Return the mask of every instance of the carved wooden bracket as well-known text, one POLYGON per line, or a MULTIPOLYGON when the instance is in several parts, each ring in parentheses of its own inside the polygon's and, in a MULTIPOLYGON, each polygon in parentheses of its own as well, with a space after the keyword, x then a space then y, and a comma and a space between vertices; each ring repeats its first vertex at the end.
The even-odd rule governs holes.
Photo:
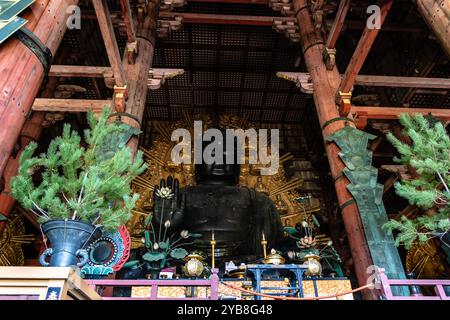
POLYGON ((276 31, 280 33, 284 33, 287 38, 291 41, 296 43, 300 43, 301 37, 299 33, 299 28, 297 23, 295 19, 291 18, 275 18, 273 21, 273 27, 276 31))
POLYGON ((294 16, 295 13, 293 9, 292 10, 291 0, 269 0, 269 6, 275 11, 279 11, 285 16, 294 16))
POLYGON ((323 52, 323 55, 324 61, 326 65, 327 70, 333 70, 335 66, 335 63, 336 49, 333 49, 325 48, 323 52))
POLYGON ((122 87, 118 86, 114 86, 114 108, 116 112, 124 112, 126 107, 126 101, 128 98, 128 92, 127 85, 126 85, 122 87))
POLYGON ((301 91, 306 94, 312 94, 314 90, 313 91, 313 86, 310 75, 305 73, 285 72, 278 72, 276 73, 277 77, 278 77, 286 80, 295 82, 297 87, 300 88, 301 91))
POLYGON ((180 29, 182 25, 183 21, 183 17, 181 16, 176 16, 175 13, 172 17, 168 17, 157 21, 157 36, 161 38, 161 37, 165 37, 169 35, 171 31, 175 31, 180 29))
POLYGON ((187 0, 162 0, 160 6, 160 11, 170 11, 174 8, 179 7, 181 7, 187 4, 187 0))
POLYGON ((164 84, 165 80, 171 78, 184 74, 184 69, 158 69, 154 68, 156 69, 150 69, 149 74, 148 83, 148 87, 150 90, 154 90, 158 89, 164 84))
POLYGON ((339 92, 336 98, 336 102, 339 106, 339 112, 342 117, 346 117, 350 113, 352 105, 351 104, 352 92, 348 92, 346 93, 339 91, 339 92))

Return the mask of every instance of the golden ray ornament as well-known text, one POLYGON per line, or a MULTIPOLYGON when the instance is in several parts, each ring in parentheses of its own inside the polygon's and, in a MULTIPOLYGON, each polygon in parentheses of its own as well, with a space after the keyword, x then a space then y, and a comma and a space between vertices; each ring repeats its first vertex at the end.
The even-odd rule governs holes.
POLYGON ((24 256, 22 249, 22 244, 27 244, 32 242, 35 240, 34 235, 29 234, 25 234, 25 230, 24 219, 23 215, 18 213, 14 211, 7 222, 0 241, 0 266, 23 266, 25 261, 24 256))

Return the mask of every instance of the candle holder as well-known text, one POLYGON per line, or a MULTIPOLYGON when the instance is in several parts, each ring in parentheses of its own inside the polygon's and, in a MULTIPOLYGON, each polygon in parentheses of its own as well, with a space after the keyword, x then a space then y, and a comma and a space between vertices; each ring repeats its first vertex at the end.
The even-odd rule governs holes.
POLYGON ((215 247, 216 243, 214 233, 214 231, 213 230, 210 243, 211 247, 211 260, 212 258, 211 265, 211 269, 214 270, 215 266, 215 247))

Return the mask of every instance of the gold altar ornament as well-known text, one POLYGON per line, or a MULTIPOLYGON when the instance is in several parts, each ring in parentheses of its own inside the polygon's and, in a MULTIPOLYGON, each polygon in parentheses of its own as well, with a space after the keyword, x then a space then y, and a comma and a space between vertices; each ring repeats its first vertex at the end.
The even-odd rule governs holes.
POLYGON ((282 256, 277 253, 275 249, 272 249, 270 254, 266 256, 264 260, 263 259, 264 264, 267 264, 280 265, 285 263, 285 260, 282 256))
POLYGON ((319 276, 322 272, 322 266, 320 262, 321 259, 320 256, 313 254, 307 254, 309 255, 305 255, 303 263, 307 266, 307 271, 304 273, 308 276, 319 276))
POLYGON ((204 266, 203 263, 204 259, 201 255, 195 254, 189 254, 189 255, 185 257, 184 261, 186 262, 183 268, 183 271, 187 277, 200 277, 204 270, 204 266))

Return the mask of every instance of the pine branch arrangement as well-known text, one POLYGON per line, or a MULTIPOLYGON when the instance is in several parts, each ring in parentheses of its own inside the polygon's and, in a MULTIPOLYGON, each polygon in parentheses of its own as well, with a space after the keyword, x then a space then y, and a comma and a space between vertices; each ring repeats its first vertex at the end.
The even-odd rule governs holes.
POLYGON ((402 215, 401 221, 391 220, 383 227, 390 233, 397 229, 396 245, 404 244, 408 250, 417 239, 421 244, 432 238, 438 237, 442 240, 443 236, 450 231, 450 193, 449 189, 450 181, 450 139, 442 123, 431 118, 419 114, 412 116, 403 113, 400 117, 400 122, 404 127, 404 132, 411 140, 411 145, 403 143, 390 133, 387 137, 400 154, 400 158, 394 158, 396 162, 408 165, 416 169, 419 175, 417 179, 395 184, 396 193, 405 198, 412 204, 426 211, 427 213, 412 220, 402 215))
POLYGON ((128 221, 131 216, 131 212, 138 198, 138 194, 131 195, 131 181, 146 169, 141 152, 138 152, 134 161, 130 149, 125 146, 127 141, 137 130, 123 123, 106 123, 111 112, 105 107, 98 120, 92 111, 87 116, 90 129, 85 130, 84 137, 87 148, 82 147, 80 137, 76 131, 72 131, 68 123, 64 127, 62 136, 55 138, 50 144, 46 153, 33 157, 37 144, 33 143, 29 144, 20 157, 18 176, 14 177, 11 182, 11 189, 13 197, 24 207, 37 215, 40 223, 50 220, 61 219, 78 220, 100 226, 107 230, 113 230, 128 221), (33 179, 34 174, 40 174, 42 179, 38 186, 34 186, 33 179))

